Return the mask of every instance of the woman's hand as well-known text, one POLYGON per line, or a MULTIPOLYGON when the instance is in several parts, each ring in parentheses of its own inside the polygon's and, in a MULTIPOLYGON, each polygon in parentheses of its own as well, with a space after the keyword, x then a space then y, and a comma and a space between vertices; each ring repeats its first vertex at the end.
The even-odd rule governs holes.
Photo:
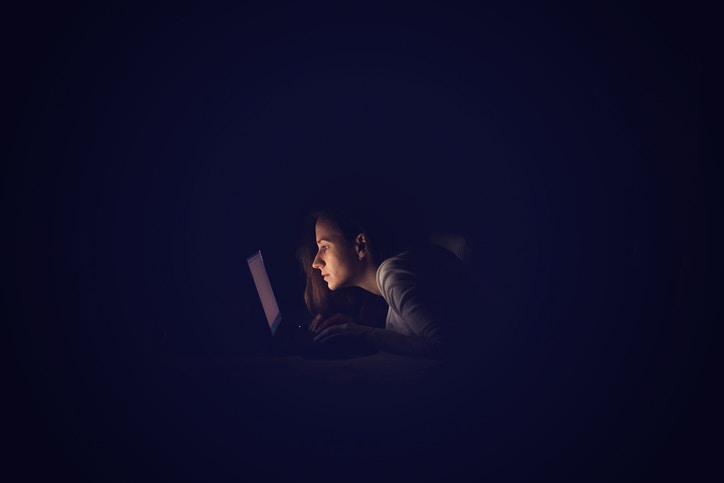
POLYGON ((318 334, 330 326, 347 323, 357 323, 356 319, 346 314, 337 313, 325 318, 322 314, 318 314, 311 322, 308 329, 314 334, 318 334))
POLYGON ((429 344, 423 337, 414 335, 404 335, 390 330, 366 326, 357 323, 353 317, 343 314, 335 314, 325 319, 320 313, 310 324, 309 330, 314 333, 314 341, 321 343, 340 337, 353 337, 362 339, 378 350, 405 355, 431 357, 439 357, 439 351, 434 344, 429 344))
POLYGON ((370 337, 374 329, 370 327, 358 324, 354 318, 345 314, 335 314, 327 318, 323 318, 320 314, 311 322, 309 330, 315 334, 314 341, 322 343, 334 338, 342 336, 363 337, 370 337))
POLYGON ((348 322, 335 325, 329 326, 314 337, 315 342, 323 343, 335 338, 344 336, 345 337, 352 337, 371 338, 374 328, 357 324, 355 323, 348 322))

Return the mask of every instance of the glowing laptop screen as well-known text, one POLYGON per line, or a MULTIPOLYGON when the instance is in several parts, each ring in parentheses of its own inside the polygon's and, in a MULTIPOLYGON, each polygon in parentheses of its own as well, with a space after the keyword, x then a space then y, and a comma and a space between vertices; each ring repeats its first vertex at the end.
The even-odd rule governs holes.
POLYGON ((267 322, 272 333, 274 335, 281 321, 281 315, 262 257, 260 250, 257 253, 247 258, 248 264, 258 293, 260 298, 267 322))

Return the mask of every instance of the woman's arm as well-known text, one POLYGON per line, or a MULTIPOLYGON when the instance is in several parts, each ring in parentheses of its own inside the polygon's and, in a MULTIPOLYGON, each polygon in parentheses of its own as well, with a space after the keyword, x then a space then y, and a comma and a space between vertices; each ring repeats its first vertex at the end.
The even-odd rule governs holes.
POLYGON ((316 334, 314 341, 322 343, 338 337, 358 337, 363 339, 379 350, 396 354, 423 357, 436 357, 440 355, 433 345, 422 337, 414 335, 405 335, 390 330, 365 326, 349 321, 336 324, 328 325, 316 334))
POLYGON ((439 357, 439 353, 435 349, 427 340, 422 337, 414 335, 404 335, 390 330, 382 329, 372 329, 370 336, 374 346, 380 350, 403 355, 427 357, 439 357))

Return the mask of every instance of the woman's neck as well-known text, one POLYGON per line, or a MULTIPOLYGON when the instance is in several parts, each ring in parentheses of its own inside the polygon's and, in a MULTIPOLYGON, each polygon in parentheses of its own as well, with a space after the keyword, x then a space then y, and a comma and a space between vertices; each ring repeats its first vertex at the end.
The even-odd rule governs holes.
POLYGON ((376 264, 369 263, 365 268, 361 275, 360 279, 356 285, 361 288, 376 295, 380 296, 382 295, 377 284, 376 276, 378 268, 376 264))

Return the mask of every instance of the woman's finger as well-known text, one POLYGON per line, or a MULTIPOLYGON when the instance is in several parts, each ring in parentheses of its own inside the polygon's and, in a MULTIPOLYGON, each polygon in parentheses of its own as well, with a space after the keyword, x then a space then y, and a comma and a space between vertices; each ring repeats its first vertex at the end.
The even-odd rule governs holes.
POLYGON ((330 336, 330 332, 329 328, 327 328, 316 334, 313 340, 318 343, 324 343, 330 336))
POLYGON ((343 333, 346 327, 342 325, 333 325, 328 327, 315 336, 314 341, 319 343, 323 343, 343 333))
POLYGON ((317 314, 312 320, 309 325, 309 331, 314 332, 316 333, 319 322, 322 320, 322 314, 317 314))
POLYGON ((346 321, 346 317, 342 314, 336 314, 328 318, 320 321, 317 325, 316 333, 318 333, 332 326, 340 324, 346 321))

